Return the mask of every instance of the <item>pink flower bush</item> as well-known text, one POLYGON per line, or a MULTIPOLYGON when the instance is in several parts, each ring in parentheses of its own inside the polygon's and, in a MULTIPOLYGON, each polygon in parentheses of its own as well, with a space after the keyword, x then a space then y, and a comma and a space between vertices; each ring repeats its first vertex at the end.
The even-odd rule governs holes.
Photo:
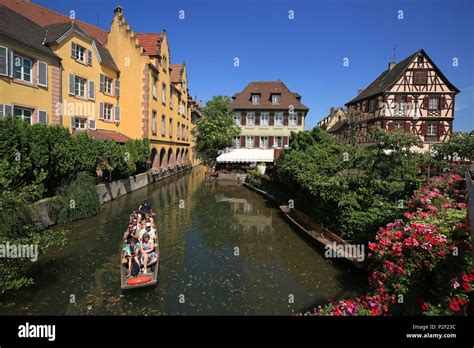
MULTIPOLYGON (((381 315, 388 314, 391 305, 395 303, 396 296, 407 294, 414 280, 421 275, 432 270, 451 253, 454 248, 462 245, 469 249, 469 244, 465 240, 453 239, 457 230, 466 232, 470 229, 467 220, 467 198, 462 177, 456 174, 451 174, 433 178, 420 190, 416 191, 408 203, 408 211, 404 215, 404 219, 397 220, 380 229, 375 237, 375 241, 368 243, 370 267, 369 284, 369 291, 365 297, 331 303, 318 308, 312 313, 307 314, 343 316, 358 315, 381 315), (451 224, 451 220, 446 224, 440 223, 448 214, 459 220, 451 224), (447 230, 445 225, 450 225, 449 236, 441 231, 447 230)), ((453 291, 449 305, 451 311, 456 312, 466 305, 468 298, 466 293, 472 291, 472 278, 474 278, 474 270, 469 275, 463 274, 460 280, 452 280, 453 291)), ((434 307, 430 304, 421 300, 420 308, 424 312, 429 312, 434 307)))

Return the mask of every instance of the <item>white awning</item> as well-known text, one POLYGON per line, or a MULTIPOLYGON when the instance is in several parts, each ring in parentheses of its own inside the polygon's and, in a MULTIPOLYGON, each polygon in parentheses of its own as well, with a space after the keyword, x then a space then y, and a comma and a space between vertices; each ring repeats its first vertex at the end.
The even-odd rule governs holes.
POLYGON ((222 154, 217 157, 217 162, 222 163, 238 163, 269 162, 274 163, 274 149, 247 149, 243 148, 241 149, 234 149, 228 152, 222 154))

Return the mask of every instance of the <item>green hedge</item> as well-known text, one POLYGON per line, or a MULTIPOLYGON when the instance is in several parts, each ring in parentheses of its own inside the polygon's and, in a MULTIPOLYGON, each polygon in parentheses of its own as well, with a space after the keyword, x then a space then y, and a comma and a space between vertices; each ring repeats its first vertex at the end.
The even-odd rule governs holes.
POLYGON ((73 180, 79 172, 85 172, 100 177, 104 180, 115 180, 125 178, 145 171, 151 154, 148 139, 142 140, 130 140, 123 145, 113 142, 96 141, 83 132, 72 136, 66 128, 36 124, 32 126, 26 122, 8 117, 0 122, 0 193, 6 191, 13 191, 31 201, 55 195, 57 190, 63 183, 73 180))

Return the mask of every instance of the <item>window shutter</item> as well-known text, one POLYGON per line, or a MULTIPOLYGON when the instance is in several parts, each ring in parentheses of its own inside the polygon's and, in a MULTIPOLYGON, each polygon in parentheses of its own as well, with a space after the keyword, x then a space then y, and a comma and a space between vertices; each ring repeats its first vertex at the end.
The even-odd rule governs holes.
POLYGON ((298 118, 297 116, 298 122, 298 126, 301 126, 303 122, 303 117, 300 112, 299 114, 298 112, 298 118))
POLYGON ((94 100, 95 98, 95 85, 94 81, 89 80, 88 83, 89 87, 88 85, 89 91, 88 89, 89 95, 89 99, 94 100))
POLYGON ((426 136, 427 134, 427 123, 425 122, 423 122, 421 128, 421 135, 426 136))
POLYGON ((92 65, 92 52, 91 50, 87 50, 87 63, 88 65, 92 65))
POLYGON ((100 102, 99 107, 99 119, 104 119, 104 102, 100 102))
POLYGON ((388 126, 388 130, 389 132, 393 132, 394 128, 394 124, 395 123, 391 122, 386 126, 388 126))
POLYGON ((444 127, 443 122, 437 122, 437 136, 439 137, 443 135, 444 131, 444 127))
POLYGON ((246 123, 246 114, 247 113, 243 112, 241 114, 241 125, 244 125, 245 127, 246 123))
POLYGON ((118 97, 120 96, 120 81, 118 80, 114 80, 115 92, 115 96, 118 97))
POLYGON ((5 116, 4 107, 5 107, 4 104, 0 104, 0 120, 3 120, 5 116))
POLYGON ((96 129, 96 121, 93 119, 88 119, 88 128, 94 130, 96 129))
POLYGON ((71 55, 75 60, 76 56, 76 44, 73 42, 72 41, 71 48, 71 55))
POLYGON ((446 98, 445 96, 441 96, 440 100, 441 104, 441 109, 446 109, 447 107, 446 98))
POLYGON ((272 126, 274 125, 274 113, 269 113, 269 125, 272 126))
POLYGON ((114 108, 114 118, 115 122, 120 122, 120 106, 118 105, 117 104, 114 108))
POLYGON ((284 136, 283 139, 283 148, 285 148, 288 144, 288 136, 284 136))
POLYGON ((412 103, 412 97, 411 96, 407 96, 407 103, 412 103))
POLYGON ((404 123, 404 127, 405 131, 406 132, 410 133, 411 131, 410 123, 411 122, 407 121, 404 123))
POLYGON ((9 71, 9 75, 12 79, 13 77, 14 65, 14 59, 13 50, 9 49, 8 50, 7 55, 8 59, 7 66, 8 64, 9 71))
POLYGON ((423 108, 427 110, 429 107, 429 97, 427 96, 426 95, 423 99, 423 108))
POLYGON ((259 142, 260 138, 259 136, 255 136, 254 139, 254 146, 255 148, 259 148, 259 142))
POLYGON ((274 139, 274 137, 273 136, 269 136, 268 139, 268 147, 271 148, 273 147, 274 139))
MULTIPOLYGON (((260 114, 261 116, 260 112, 257 112, 255 115, 255 125, 260 125, 260 114)), ((258 147, 257 145, 256 147, 258 147)))
POLYGON ((75 118, 73 115, 71 118, 71 128, 74 129, 75 129, 75 118))
POLYGON ((6 47, 0 46, 0 75, 7 76, 8 76, 8 54, 8 50, 6 47))
POLYGON ((395 95, 395 103, 399 105, 401 102, 401 95, 395 95))
POLYGON ((37 64, 37 77, 38 85, 45 87, 47 87, 48 83, 48 75, 47 77, 48 69, 48 64, 44 62, 40 61, 38 61, 37 64))
POLYGON ((245 148, 245 136, 240 136, 240 148, 245 148))
POLYGON ((75 95, 75 75, 73 74, 69 74, 69 94, 71 95, 75 95))
POLYGON ((100 92, 104 92, 105 88, 105 76, 102 74, 100 74, 100 84, 99 88, 100 92))
POLYGON ((288 113, 284 113, 283 121, 283 125, 286 126, 288 126, 288 117, 289 117, 288 113))
POLYGON ((47 125, 48 123, 48 113, 45 111, 39 111, 38 114, 38 123, 47 125))

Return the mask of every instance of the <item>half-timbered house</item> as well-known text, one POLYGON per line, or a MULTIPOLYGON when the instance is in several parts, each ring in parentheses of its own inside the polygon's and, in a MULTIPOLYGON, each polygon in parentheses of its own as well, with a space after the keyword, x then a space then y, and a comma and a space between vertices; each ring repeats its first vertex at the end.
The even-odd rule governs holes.
POLYGON ((347 108, 353 108, 359 111, 362 119, 358 137, 358 143, 370 143, 368 132, 374 127, 380 127, 388 131, 399 129, 419 135, 424 144, 424 150, 428 149, 430 143, 447 141, 451 133, 454 116, 454 109, 455 95, 460 92, 445 76, 422 48, 399 63, 390 63, 387 69, 355 97, 346 104, 347 108))

